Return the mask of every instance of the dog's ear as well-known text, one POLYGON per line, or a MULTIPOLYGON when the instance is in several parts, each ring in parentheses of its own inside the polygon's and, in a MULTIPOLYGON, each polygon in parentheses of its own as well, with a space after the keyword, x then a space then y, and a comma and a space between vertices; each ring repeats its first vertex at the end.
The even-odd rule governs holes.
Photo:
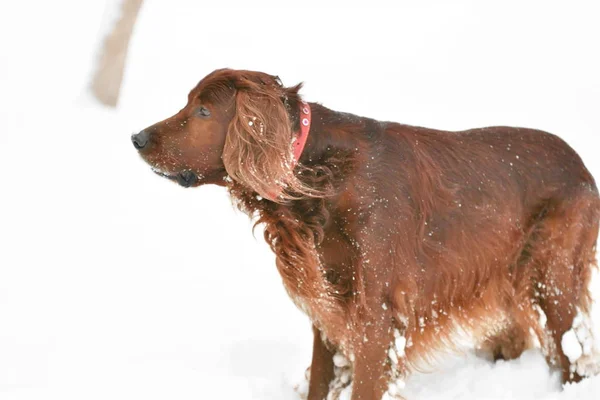
POLYGON ((247 73, 236 78, 235 114, 229 126, 223 156, 224 165, 230 177, 255 191, 261 196, 274 201, 282 202, 310 193, 310 189, 305 187, 293 173, 293 159, 292 142, 293 138, 292 123, 286 104, 286 91, 278 77, 255 73, 247 73))

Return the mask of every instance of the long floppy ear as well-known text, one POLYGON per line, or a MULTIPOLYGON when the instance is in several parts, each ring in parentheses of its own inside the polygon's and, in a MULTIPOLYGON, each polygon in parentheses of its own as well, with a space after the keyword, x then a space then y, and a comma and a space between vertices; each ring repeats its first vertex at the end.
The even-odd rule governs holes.
POLYGON ((314 196, 316 193, 299 180, 293 173, 293 159, 292 142, 293 138, 292 125, 288 111, 284 103, 288 91, 292 90, 296 94, 300 86, 290 89, 283 88, 277 77, 247 73, 236 78, 235 115, 230 123, 223 153, 223 162, 230 177, 255 191, 263 197, 274 201, 281 202, 305 196, 314 196))

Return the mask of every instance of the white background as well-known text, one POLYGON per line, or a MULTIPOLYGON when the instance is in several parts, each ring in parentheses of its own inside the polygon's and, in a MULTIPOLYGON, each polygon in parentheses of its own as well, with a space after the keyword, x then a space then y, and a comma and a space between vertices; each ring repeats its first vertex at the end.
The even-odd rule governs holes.
MULTIPOLYGON (((219 67, 254 69, 279 75, 287 86, 305 81, 304 97, 340 111, 440 129, 462 129, 499 124, 540 128, 560 135, 578 151, 593 174, 599 178, 600 92, 600 4, 593 1, 546 1, 296 2, 145 0, 131 45, 121 101, 117 110, 107 110, 90 99, 87 87, 101 36, 108 28, 112 13, 112 1, 41 1, 1 2, 0 12, 0 399, 298 399, 294 390, 310 360, 311 336, 309 321, 287 299, 259 228, 253 238, 249 219, 233 209, 223 189, 210 186, 187 191, 155 176, 138 158, 130 142, 130 134, 176 112, 184 105, 188 91, 206 74, 219 67)), ((445 360, 438 373, 410 378, 405 394, 411 399, 597 399, 600 395, 600 377, 559 390, 558 376, 549 372, 541 355, 533 350, 516 361, 494 365, 472 357, 445 360)))

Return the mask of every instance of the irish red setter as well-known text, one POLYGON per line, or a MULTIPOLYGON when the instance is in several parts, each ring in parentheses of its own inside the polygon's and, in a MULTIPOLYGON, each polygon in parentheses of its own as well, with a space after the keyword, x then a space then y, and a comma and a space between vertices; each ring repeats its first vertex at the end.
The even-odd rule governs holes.
POLYGON ((278 77, 258 72, 223 69, 209 74, 189 93, 187 105, 173 116, 132 136, 135 147, 155 172, 188 188, 210 183, 225 186, 239 207, 263 225, 265 238, 277 256, 276 264, 291 299, 309 316, 313 324, 314 340, 308 399, 336 398, 344 387, 352 383, 352 400, 400 396, 398 387, 412 370, 431 366, 438 352, 458 349, 463 341, 474 341, 477 350, 494 358, 515 358, 538 341, 550 364, 562 370, 563 381, 570 382, 597 373, 599 349, 593 338, 589 312, 591 301, 588 285, 593 270, 600 217, 600 200, 595 182, 575 151, 555 135, 531 129, 500 127, 448 132, 375 120, 329 109, 317 103, 303 103, 299 94, 300 85, 285 88, 278 77))

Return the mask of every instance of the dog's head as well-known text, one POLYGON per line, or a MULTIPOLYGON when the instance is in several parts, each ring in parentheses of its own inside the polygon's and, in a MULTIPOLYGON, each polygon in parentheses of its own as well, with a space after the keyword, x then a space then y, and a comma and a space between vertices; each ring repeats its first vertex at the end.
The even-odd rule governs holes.
POLYGON ((307 194, 308 190, 293 173, 292 146, 294 132, 298 127, 297 114, 300 85, 289 88, 283 87, 278 77, 258 72, 223 69, 215 71, 204 78, 189 94, 186 106, 175 115, 151 126, 132 136, 132 142, 142 157, 156 173, 174 181, 185 187, 192 187, 208 183, 223 184, 229 178, 255 191, 261 196, 269 198, 276 192, 281 200, 290 199, 294 194, 307 194))

